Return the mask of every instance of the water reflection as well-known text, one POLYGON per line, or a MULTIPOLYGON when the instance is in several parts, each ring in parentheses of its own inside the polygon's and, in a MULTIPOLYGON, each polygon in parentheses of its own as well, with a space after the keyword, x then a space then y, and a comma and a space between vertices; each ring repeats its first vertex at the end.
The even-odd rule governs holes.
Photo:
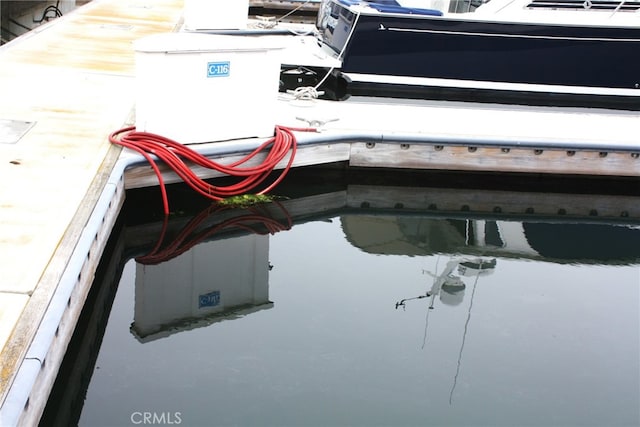
POLYGON ((131 331, 142 343, 164 337, 173 333, 197 327, 207 326, 215 322, 244 316, 257 311, 271 308, 273 304, 269 301, 268 282, 268 234, 290 229, 291 221, 285 208, 278 201, 271 204, 235 210, 213 206, 205 208, 169 236, 169 219, 164 220, 158 241, 151 251, 136 258, 135 290, 135 314, 131 331), (230 231, 233 237, 223 237, 230 231))
POLYGON ((472 311, 474 297, 479 278, 492 273, 496 267, 496 259, 477 258, 473 259, 463 258, 450 258, 442 272, 437 273, 438 264, 436 264, 436 274, 426 271, 433 279, 433 283, 429 291, 422 295, 403 299, 395 303, 396 310, 400 307, 405 310, 408 301, 426 298, 430 299, 425 319, 424 334, 422 344, 422 349, 426 347, 429 323, 429 316, 434 307, 437 296, 444 305, 456 306, 462 303, 466 287, 464 280, 459 276, 454 274, 457 269, 459 275, 474 277, 470 303, 459 353, 456 372, 450 394, 449 405, 452 401, 460 370, 463 351, 472 311))
MULTIPOLYGON (((475 277, 472 290, 467 317, 464 328, 464 332, 458 357, 456 373, 454 379, 449 398, 449 404, 451 404, 453 399, 453 395, 460 370, 463 351, 469 324, 471 317, 474 296, 480 275, 486 275, 492 273, 497 264, 495 259, 486 260, 481 258, 476 259, 464 259, 460 260, 450 259, 447 263, 442 273, 438 274, 433 274, 429 272, 434 278, 432 288, 423 296, 431 298, 428 309, 433 311, 436 296, 440 295, 440 299, 444 304, 455 306, 460 304, 463 300, 466 284, 460 277, 453 274, 456 267, 460 275, 475 277)), ((425 328, 422 347, 424 349, 427 339, 429 317, 430 311, 427 311, 425 322, 425 328)), ((400 306, 406 309, 406 304, 407 298, 396 303, 396 309, 400 306)), ((418 299, 423 298, 420 295, 418 299)))
POLYGON ((562 196, 562 207, 549 194, 465 191, 458 189, 350 185, 336 190, 308 194, 249 209, 221 210, 212 206, 165 220, 127 220, 115 237, 117 273, 109 272, 96 290, 121 281, 99 355, 97 347, 87 363, 70 355, 61 377, 85 364, 90 383, 78 387, 76 406, 61 404, 73 388, 60 381, 43 424, 52 425, 57 420, 80 420, 80 425, 130 425, 133 412, 179 415, 183 425, 633 425, 640 422, 637 406, 640 382, 638 336, 640 272, 640 206, 634 196, 562 196))
POLYGON ((395 303, 396 310, 400 307, 406 309, 407 302, 415 299, 430 298, 429 309, 434 309, 435 300, 438 295, 442 303, 453 306, 458 305, 463 301, 466 284, 460 277, 455 275, 453 271, 457 269, 458 273, 464 276, 475 276, 474 287, 480 275, 486 275, 491 273, 496 265, 496 259, 462 259, 450 259, 441 273, 437 274, 427 271, 426 272, 434 278, 433 283, 430 290, 423 295, 403 299, 395 303))
MULTIPOLYGON (((240 317, 273 306, 269 299, 269 235, 292 228, 292 215, 282 202, 245 209, 231 209, 212 206, 206 208, 186 222, 182 219, 171 229, 168 219, 163 222, 159 240, 149 253, 136 257, 135 292, 135 316, 130 330, 142 342, 167 336, 177 331, 206 326, 218 321, 240 317)), ((429 297, 432 310, 437 296, 441 303, 454 306, 462 303, 467 285, 460 276, 471 277, 477 283, 478 276, 491 274, 496 267, 496 257, 534 260, 557 263, 606 264, 634 264, 640 260, 640 227, 630 225, 562 222, 525 222, 514 220, 459 219, 422 217, 413 212, 403 215, 346 213, 339 217, 342 230, 350 244, 371 254, 421 256, 448 255, 443 271, 423 271, 434 278, 431 289, 424 294, 399 300, 395 307, 406 308, 407 301, 429 297)))
POLYGON ((497 256, 511 258, 522 258, 560 263, 607 264, 636 263, 640 257, 640 226, 633 223, 619 223, 596 222, 592 220, 565 220, 561 217, 522 221, 516 218, 507 220, 442 218, 411 216, 360 215, 356 217, 347 216, 342 218, 343 230, 351 243, 369 253, 421 256, 444 253, 497 256))

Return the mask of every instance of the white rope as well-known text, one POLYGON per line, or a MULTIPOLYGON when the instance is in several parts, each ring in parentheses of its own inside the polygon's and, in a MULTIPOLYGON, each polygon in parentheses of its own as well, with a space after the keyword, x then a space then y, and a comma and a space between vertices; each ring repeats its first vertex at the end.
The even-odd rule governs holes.
POLYGON ((287 90, 287 93, 291 94, 296 100, 313 100, 317 98, 325 93, 322 91, 318 91, 315 87, 307 86, 303 87, 298 87, 294 90, 287 90))
MULTIPOLYGON (((294 100, 316 100, 319 96, 324 94, 324 91, 319 91, 318 89, 334 71, 335 67, 331 67, 320 81, 314 87, 307 86, 303 87, 299 87, 294 90, 287 90, 287 93, 293 95, 294 100)), ((360 16, 360 12, 356 12, 353 25, 337 58, 339 60, 341 59, 356 28, 360 16)))
MULTIPOLYGON (((342 60, 343 55, 349 43, 356 28, 357 24, 359 20, 360 14, 359 12, 355 12, 355 16, 353 24, 343 46, 337 58, 338 60, 342 60)), ((320 82, 315 86, 316 89, 320 87, 332 73, 336 67, 331 67, 320 82)))
POLYGON ((300 9, 310 2, 312 0, 306 0, 305 2, 301 4, 297 7, 292 10, 278 19, 278 21, 280 21, 286 18, 300 9))

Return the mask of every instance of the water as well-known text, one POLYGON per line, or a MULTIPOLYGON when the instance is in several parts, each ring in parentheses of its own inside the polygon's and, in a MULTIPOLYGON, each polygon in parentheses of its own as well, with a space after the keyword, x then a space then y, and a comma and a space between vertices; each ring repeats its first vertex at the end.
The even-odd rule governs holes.
MULTIPOLYGON (((73 369, 88 366, 74 399, 69 385, 59 385, 43 422, 52 421, 69 407, 69 418, 89 427, 146 424, 273 426, 515 426, 639 426, 640 376, 640 229, 632 220, 616 222, 575 218, 534 217, 530 220, 472 212, 443 213, 408 207, 417 196, 420 204, 433 205, 435 194, 453 194, 460 189, 423 193, 412 187, 406 199, 389 198, 408 188, 385 189, 376 199, 376 187, 350 186, 251 210, 219 211, 172 221, 165 229, 165 242, 179 241, 190 250, 172 258, 171 251, 156 250, 156 257, 131 258, 152 252, 163 225, 158 221, 124 225, 116 245, 115 295, 102 340, 93 339, 94 355, 72 360, 73 369)), ((585 197, 562 196, 576 211, 585 197)), ((438 206, 470 200, 465 196, 453 202, 438 198, 438 206)), ((614 202, 626 207, 631 200, 621 195, 614 202)))

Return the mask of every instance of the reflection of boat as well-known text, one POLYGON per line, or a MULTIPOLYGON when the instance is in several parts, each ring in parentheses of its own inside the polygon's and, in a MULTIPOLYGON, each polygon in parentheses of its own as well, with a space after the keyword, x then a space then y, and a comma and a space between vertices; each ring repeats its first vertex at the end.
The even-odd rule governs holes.
POLYGON ((402 88, 405 95, 426 88, 498 91, 525 94, 545 94, 618 98, 637 104, 640 96, 640 2, 635 0, 492 0, 488 2, 481 0, 324 0, 320 8, 317 24, 322 40, 342 61, 340 71, 347 81, 402 88))
MULTIPOLYGON (((353 245, 371 253, 420 256, 442 253, 458 253, 534 259, 560 263, 611 264, 637 263, 640 259, 640 228, 626 225, 582 223, 527 222, 503 220, 467 219, 377 215, 342 215, 341 220, 346 237, 353 245)), ((468 268, 474 267, 469 263, 468 268)))

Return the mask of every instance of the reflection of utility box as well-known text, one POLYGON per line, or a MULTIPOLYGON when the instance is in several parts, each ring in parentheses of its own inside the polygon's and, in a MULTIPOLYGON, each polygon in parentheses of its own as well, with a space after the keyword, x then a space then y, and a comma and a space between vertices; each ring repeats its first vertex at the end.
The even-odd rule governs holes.
POLYGON ((174 259, 157 265, 136 265, 135 313, 131 331, 142 341, 151 341, 180 331, 208 325, 214 322, 240 316, 272 306, 268 293, 268 236, 250 235, 202 243, 174 259))
POLYGON ((275 130, 281 56, 276 51, 283 49, 274 41, 253 37, 191 33, 167 33, 149 36, 135 42, 136 60, 136 130, 158 134, 183 143, 200 143, 233 139, 273 136, 275 130))

